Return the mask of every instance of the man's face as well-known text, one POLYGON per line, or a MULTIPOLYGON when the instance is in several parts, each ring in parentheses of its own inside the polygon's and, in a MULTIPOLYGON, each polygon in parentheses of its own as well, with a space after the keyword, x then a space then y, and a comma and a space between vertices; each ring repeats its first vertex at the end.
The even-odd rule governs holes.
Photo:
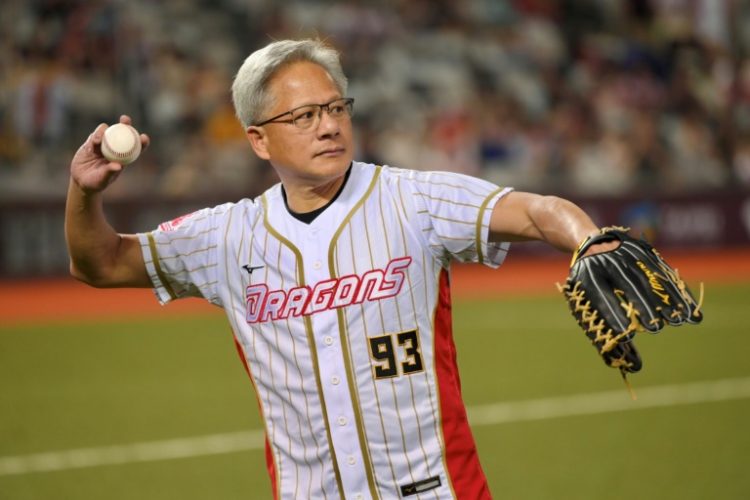
MULTIPOLYGON (((332 181, 345 173, 353 158, 352 127, 349 115, 334 118, 323 110, 317 125, 302 130, 289 121, 289 114, 276 121, 257 127, 249 127, 247 133, 252 146, 258 156, 271 162, 284 184, 308 185, 315 186, 332 181)), ((262 120, 269 118, 302 106, 313 104, 324 104, 342 97, 332 79, 321 66, 306 61, 293 63, 278 70, 270 81, 269 90, 274 99, 270 108, 263 113, 262 120)))

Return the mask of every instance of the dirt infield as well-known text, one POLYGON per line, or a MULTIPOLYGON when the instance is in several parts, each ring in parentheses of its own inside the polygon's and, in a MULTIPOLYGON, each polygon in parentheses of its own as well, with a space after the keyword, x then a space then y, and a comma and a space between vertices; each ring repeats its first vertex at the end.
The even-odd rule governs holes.
MULTIPOLYGON (((101 290, 90 288, 70 278, 60 278, 55 280, 0 281, 0 325, 77 320, 94 320, 173 315, 200 314, 221 314, 221 310, 199 299, 181 300, 164 307, 158 304, 151 290, 139 289, 116 289, 101 290)), ((506 263, 497 271, 474 265, 456 265, 452 271, 452 288, 454 298, 467 299, 548 293, 556 293, 555 282, 563 281, 566 275, 568 263, 566 258, 515 256, 511 253, 506 263)), ((667 254, 667 258, 689 284, 694 285, 701 281, 708 283, 728 283, 750 281, 750 248, 667 254)))

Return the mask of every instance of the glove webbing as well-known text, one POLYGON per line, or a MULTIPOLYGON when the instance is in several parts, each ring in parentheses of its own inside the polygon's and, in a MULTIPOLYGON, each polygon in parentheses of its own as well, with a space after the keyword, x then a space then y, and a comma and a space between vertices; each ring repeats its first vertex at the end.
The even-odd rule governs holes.
MULTIPOLYGON (((586 323, 586 331, 594 335, 592 342, 593 344, 604 340, 604 344, 598 348, 602 354, 610 351, 623 339, 628 337, 631 333, 644 330, 639 324, 638 318, 639 314, 632 302, 621 300, 620 304, 625 310, 625 312, 630 322, 626 329, 622 333, 614 334, 612 327, 605 331, 606 324, 604 319, 598 317, 598 311, 591 309, 591 302, 585 298, 585 291, 580 288, 581 282, 576 282, 572 290, 567 290, 566 287, 561 287, 561 291, 565 294, 569 302, 573 304, 574 312, 581 314, 582 321, 586 323)), ((620 297, 622 292, 617 294, 620 297)))
MULTIPOLYGON (((605 330, 606 325, 604 320, 598 317, 598 311, 591 309, 591 302, 585 298, 585 291, 580 288, 581 282, 574 283, 572 290, 567 286, 563 287, 557 283, 558 288, 566 297, 573 307, 575 313, 580 313, 582 322, 586 324, 586 332, 591 333, 594 337, 590 339, 600 352, 600 354, 609 352, 618 345, 619 341, 628 337, 635 332, 644 330, 640 325, 638 320, 639 314, 632 302, 621 300, 619 305, 625 309, 625 313, 629 320, 629 324, 623 332, 615 334, 612 328, 605 330), (596 343, 601 341, 605 342, 600 346, 596 343)), ((610 360, 608 365, 619 370, 632 400, 638 400, 635 392, 627 377, 627 371, 628 363, 625 358, 624 352, 621 357, 610 360)), ((622 291, 616 295, 622 297, 622 291)))

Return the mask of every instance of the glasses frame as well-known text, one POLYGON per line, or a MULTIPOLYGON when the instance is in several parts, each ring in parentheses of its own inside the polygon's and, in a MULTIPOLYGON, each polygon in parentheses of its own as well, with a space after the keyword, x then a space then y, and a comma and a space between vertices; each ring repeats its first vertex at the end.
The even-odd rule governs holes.
POLYGON ((294 119, 284 120, 280 120, 278 119, 287 115, 292 115, 294 112, 307 107, 315 106, 320 107, 317 116, 318 124, 323 112, 324 111, 330 115, 330 106, 343 100, 344 106, 348 109, 347 114, 349 117, 353 116, 354 109, 353 111, 354 98, 346 97, 338 98, 323 104, 308 104, 294 108, 268 119, 254 125, 258 127, 272 123, 284 123, 291 124, 300 129, 305 130, 313 127, 304 128, 297 125, 294 119))

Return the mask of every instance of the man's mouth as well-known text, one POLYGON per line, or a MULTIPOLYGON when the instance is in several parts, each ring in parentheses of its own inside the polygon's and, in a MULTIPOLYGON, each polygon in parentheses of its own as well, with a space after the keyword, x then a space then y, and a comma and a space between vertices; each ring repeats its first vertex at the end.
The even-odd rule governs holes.
POLYGON ((334 148, 328 148, 321 151, 315 154, 316 158, 318 156, 337 156, 341 154, 345 151, 345 148, 341 147, 336 147, 334 148))

